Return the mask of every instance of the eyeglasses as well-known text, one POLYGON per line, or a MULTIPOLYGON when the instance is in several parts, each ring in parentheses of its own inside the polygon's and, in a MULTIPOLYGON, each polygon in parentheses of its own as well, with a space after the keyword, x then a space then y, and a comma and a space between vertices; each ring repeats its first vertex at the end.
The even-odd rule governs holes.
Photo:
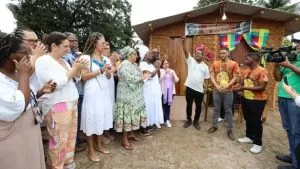
POLYGON ((67 40, 70 42, 74 42, 72 43, 77 42, 78 42, 78 40, 67 40))
POLYGON ((39 40, 31 39, 23 39, 23 40, 28 42, 31 43, 37 43, 38 41, 39 40))

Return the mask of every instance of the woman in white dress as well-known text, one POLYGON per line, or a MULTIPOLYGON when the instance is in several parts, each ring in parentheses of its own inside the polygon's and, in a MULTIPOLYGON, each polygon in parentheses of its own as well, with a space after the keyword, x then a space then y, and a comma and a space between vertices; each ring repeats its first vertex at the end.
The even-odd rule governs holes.
POLYGON ((111 97, 109 80, 113 78, 112 73, 111 67, 109 65, 109 60, 104 58, 102 55, 102 52, 105 48, 105 40, 104 36, 100 33, 94 31, 89 37, 86 43, 84 53, 89 54, 80 57, 88 62, 88 67, 81 72, 82 79, 86 81, 84 88, 84 96, 82 108, 82 113, 81 128, 87 136, 89 150, 88 151, 88 157, 91 161, 95 162, 99 162, 100 160, 99 156, 96 155, 95 150, 107 155, 110 152, 103 148, 101 141, 102 141, 102 135, 104 130, 108 130, 113 127, 113 117, 111 97), (94 143, 93 135, 96 135, 96 143, 94 143))
POLYGON ((151 78, 147 80, 144 84, 144 95, 146 108, 147 116, 147 126, 157 125, 156 126, 157 128, 161 128, 160 124, 163 124, 164 122, 163 114, 161 96, 162 98, 162 93, 160 84, 159 79, 157 73, 159 72, 161 63, 160 61, 156 59, 155 53, 151 52, 148 52, 145 57, 143 62, 140 63, 140 68, 143 72, 144 73, 149 73, 151 74, 151 78))
MULTIPOLYGON (((109 42, 106 42, 105 48, 102 52, 102 56, 106 63, 107 64, 112 68, 113 74, 114 75, 117 69, 114 62, 114 56, 111 56, 110 51, 110 46, 109 42)), ((109 83, 109 88, 112 108, 112 112, 114 112, 115 102, 115 80, 113 75, 113 78, 110 78, 108 79, 109 83)), ((112 141, 116 139, 112 133, 113 130, 109 130, 111 131, 104 131, 102 139, 102 143, 105 144, 109 144, 111 140, 112 141)))

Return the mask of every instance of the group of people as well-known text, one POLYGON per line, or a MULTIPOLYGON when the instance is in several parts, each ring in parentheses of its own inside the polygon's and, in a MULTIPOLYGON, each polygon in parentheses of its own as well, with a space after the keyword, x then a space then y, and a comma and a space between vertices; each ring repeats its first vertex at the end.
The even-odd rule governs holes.
MULTIPOLYGON (((74 160, 75 147, 81 142, 77 134, 80 129, 87 137, 89 161, 97 162, 101 161, 96 151, 106 154, 111 153, 103 146, 115 138, 112 129, 122 134, 122 147, 127 150, 133 150, 134 146, 128 140, 140 141, 133 131, 138 130, 145 135, 150 135, 153 127, 160 129, 162 123, 171 128, 170 112, 174 97, 176 93, 175 84, 179 79, 174 70, 169 67, 168 59, 162 59, 157 49, 143 52, 128 46, 110 55, 110 46, 101 33, 95 32, 89 36, 81 53, 78 48, 78 40, 75 34, 68 33, 53 32, 44 36, 41 43, 36 34, 31 30, 22 30, 18 29, 12 33, 0 35, 0 135, 0 162, 2 168, 24 168, 41 169, 45 168, 45 162, 40 125, 44 120, 49 136, 49 144, 48 148, 49 164, 52 169, 72 169, 76 167, 74 160)), ((255 154, 262 152, 262 138, 263 128, 261 119, 267 100, 266 86, 268 81, 268 71, 259 65, 260 57, 259 53, 249 53, 245 58, 245 67, 242 71, 236 62, 229 59, 230 53, 227 48, 220 48, 219 58, 211 64, 210 68, 204 61, 203 53, 199 48, 195 48, 195 55, 191 56, 186 46, 185 38, 182 38, 182 45, 186 60, 188 71, 186 82, 186 110, 187 120, 182 127, 186 128, 193 124, 196 129, 201 130, 200 122, 201 106, 206 91, 211 83, 213 90, 213 124, 207 133, 215 133, 218 129, 218 121, 221 109, 224 109, 227 125, 227 135, 230 140, 235 140, 232 116, 233 92, 238 93, 241 97, 242 110, 246 121, 246 133, 245 137, 237 139, 240 143, 254 144, 249 151, 255 154), (192 107, 195 101, 195 116, 192 121, 192 107)), ((288 78, 289 85, 281 82, 279 86, 279 107, 284 127, 287 131, 290 147, 290 156, 282 155, 275 156, 279 160, 292 163, 292 166, 279 166, 280 169, 285 167, 298 168, 299 132, 300 117, 298 113, 300 109, 297 105, 300 91, 299 85, 300 77, 299 61, 286 61, 275 65, 274 71, 275 79, 279 81, 284 77, 288 78)), ((296 47, 299 57, 300 44, 296 47)))
POLYGON ((55 169, 71 169, 76 167, 74 160, 75 147, 81 142, 77 134, 80 129, 87 137, 89 161, 97 162, 101 161, 96 151, 106 154, 110 153, 103 145, 115 139, 112 129, 123 134, 122 139, 122 146, 127 150, 134 150, 133 146, 129 140, 139 141, 140 139, 134 135, 134 130, 140 129, 142 134, 150 136, 152 127, 161 128, 161 123, 171 127, 170 118, 170 109, 175 91, 175 83, 179 81, 175 72, 170 68, 167 60, 160 60, 158 50, 154 49, 152 51, 142 52, 128 46, 110 55, 110 46, 101 33, 95 32, 88 37, 82 53, 78 49, 78 39, 74 33, 68 33, 53 32, 44 36, 41 43, 34 31, 18 29, 10 34, 0 34, 0 79, 1 83, 0 94, 0 162, 2 168, 24 168, 41 169, 45 168, 45 160, 40 127, 42 123, 46 126, 49 136, 48 157, 50 168, 55 169))
MULTIPOLYGON (((195 55, 193 58, 188 51, 185 42, 185 38, 183 38, 183 50, 185 54, 188 70, 188 74, 186 82, 186 96, 187 108, 186 106, 187 120, 183 127, 189 127, 192 123, 196 129, 200 130, 199 119, 201 112, 201 105, 204 94, 208 87, 206 79, 210 79, 212 85, 213 105, 213 123, 212 127, 208 129, 208 133, 215 133, 218 129, 218 124, 221 109, 224 110, 227 123, 227 135, 230 140, 235 140, 233 129, 232 117, 233 109, 233 92, 239 95, 243 113, 246 124, 246 131, 245 136, 236 140, 241 143, 252 144, 250 152, 256 154, 262 152, 262 137, 263 131, 262 116, 267 100, 267 95, 266 88, 269 78, 269 72, 260 65, 261 55, 257 52, 249 53, 245 56, 244 65, 246 66, 240 69, 237 63, 229 58, 230 54, 228 48, 221 48, 219 54, 219 58, 211 64, 210 69, 203 61, 203 53, 197 46, 195 49, 195 55), (194 121, 192 122, 191 116, 193 100, 196 104, 194 121)), ((289 165, 279 164, 278 169, 296 169, 300 168, 300 86, 300 40, 295 40, 295 48, 297 56, 296 60, 289 60, 287 56, 285 61, 280 63, 276 63, 273 72, 276 81, 280 82, 278 86, 278 103, 283 126, 287 133, 290 150, 290 155, 276 155, 276 159, 282 162, 289 163, 289 165)))
POLYGON ((199 122, 199 118, 201 113, 201 106, 204 94, 208 87, 209 78, 213 89, 212 93, 214 109, 213 110, 213 123, 212 127, 208 129, 208 133, 215 133, 218 129, 218 121, 221 109, 223 106, 227 123, 227 135, 230 140, 236 140, 233 131, 233 121, 232 117, 233 111, 232 109, 234 100, 233 95, 234 90, 242 97, 242 107, 246 123, 246 137, 238 139, 239 142, 244 143, 253 143, 253 147, 249 151, 256 154, 262 152, 262 123, 261 119, 267 99, 267 94, 265 89, 268 81, 268 74, 267 70, 259 65, 260 57, 259 53, 249 53, 245 58, 245 64, 247 67, 241 72, 238 65, 235 61, 229 59, 230 53, 228 48, 221 48, 219 54, 219 59, 213 62, 209 68, 203 61, 203 52, 196 47, 195 51, 195 55, 193 58, 187 50, 185 40, 183 37, 183 50, 185 54, 188 70, 188 74, 186 82, 186 96, 187 108, 186 106, 187 120, 183 127, 188 128, 192 123, 196 129, 201 129, 199 122), (194 122, 191 118, 193 100, 196 104, 194 122), (206 89, 202 89, 204 85, 206 89))

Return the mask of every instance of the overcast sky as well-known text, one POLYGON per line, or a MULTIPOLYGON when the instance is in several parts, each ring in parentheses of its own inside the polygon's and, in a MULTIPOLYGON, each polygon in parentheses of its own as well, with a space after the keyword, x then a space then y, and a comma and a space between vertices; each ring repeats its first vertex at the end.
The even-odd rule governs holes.
MULTIPOLYGON (((193 8, 197 3, 198 0, 128 0, 132 5, 132 12, 131 17, 132 25, 133 25, 160 18, 165 17, 184 12, 188 11, 193 9, 193 8)), ((11 2, 9 0, 0 0, 0 18, 1 22, 0 26, 0 30, 4 32, 11 32, 15 27, 15 20, 13 17, 12 13, 7 9, 7 3, 11 2)), ((292 3, 300 2, 300 0, 292 0, 292 3)))

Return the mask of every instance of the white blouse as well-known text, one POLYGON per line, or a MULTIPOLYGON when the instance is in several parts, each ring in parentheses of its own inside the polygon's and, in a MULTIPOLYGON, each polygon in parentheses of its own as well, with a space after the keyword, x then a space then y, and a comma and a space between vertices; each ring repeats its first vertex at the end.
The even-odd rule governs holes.
MULTIPOLYGON (((18 89, 18 82, 17 82, 10 78, 0 72, 0 120, 5 121, 11 122, 17 119, 23 112, 25 108, 25 98, 23 93, 19 90, 18 89)), ((35 88, 37 88, 36 86, 30 85, 30 88, 34 91, 32 92, 36 93, 35 88)), ((28 110, 31 106, 31 105, 30 103, 27 108, 28 110)), ((31 79, 30 82, 32 81, 31 79)))
MULTIPOLYGON (((159 77, 161 86, 163 92, 164 92, 163 88, 164 84, 164 79, 166 74, 166 70, 164 69, 160 69, 160 79, 159 77)), ((172 69, 170 69, 171 74, 173 74, 174 78, 175 81, 174 80, 173 87, 173 94, 176 94, 175 82, 176 83, 180 80, 179 79, 174 70, 172 69)), ((167 93, 162 93, 165 94, 167 93)))
POLYGON ((298 95, 297 97, 296 95, 295 101, 296 105, 300 107, 300 95, 298 95))
MULTIPOLYGON (((50 80, 52 80, 57 84, 56 89, 53 93, 47 94, 45 94, 43 98, 44 98, 41 104, 43 114, 44 114, 48 113, 52 106, 57 103, 62 102, 68 102, 77 100, 79 96, 78 93, 77 89, 74 82, 73 83, 73 79, 68 80, 67 75, 67 70, 55 60, 55 59, 48 55, 45 55, 39 58, 38 58, 35 65, 35 69, 37 77, 39 84, 43 85, 50 80)), ((70 71, 71 68, 70 65, 65 61, 62 59, 65 63, 70 71)), ((76 81, 77 81, 81 80, 76 78, 75 77, 76 81)))

